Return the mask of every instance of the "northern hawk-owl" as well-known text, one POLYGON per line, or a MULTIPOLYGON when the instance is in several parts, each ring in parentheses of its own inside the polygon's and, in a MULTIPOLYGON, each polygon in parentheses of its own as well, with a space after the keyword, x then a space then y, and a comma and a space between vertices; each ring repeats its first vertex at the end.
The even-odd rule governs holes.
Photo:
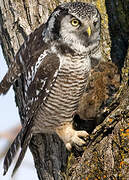
POLYGON ((73 117, 77 109, 79 100, 86 86, 91 67, 98 63, 101 57, 99 42, 100 42, 100 14, 94 5, 80 2, 73 2, 60 5, 53 12, 46 23, 42 25, 31 34, 21 47, 16 56, 15 61, 10 67, 0 85, 0 93, 5 94, 9 88, 18 78, 22 78, 23 103, 24 107, 21 117, 23 123, 22 128, 7 153, 4 162, 4 173, 5 175, 17 151, 19 146, 21 146, 21 151, 13 172, 19 167, 32 137, 35 133, 52 133, 56 132, 65 144, 67 149, 71 151, 72 145, 76 144, 80 146, 86 143, 81 137, 85 137, 89 134, 85 131, 76 131, 73 127, 73 117))

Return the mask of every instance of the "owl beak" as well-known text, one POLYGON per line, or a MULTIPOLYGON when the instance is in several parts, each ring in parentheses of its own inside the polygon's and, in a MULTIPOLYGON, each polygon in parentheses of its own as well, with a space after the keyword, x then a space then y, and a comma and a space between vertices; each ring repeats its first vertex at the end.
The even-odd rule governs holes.
POLYGON ((86 31, 87 31, 89 38, 91 34, 91 30, 90 26, 89 26, 86 31))

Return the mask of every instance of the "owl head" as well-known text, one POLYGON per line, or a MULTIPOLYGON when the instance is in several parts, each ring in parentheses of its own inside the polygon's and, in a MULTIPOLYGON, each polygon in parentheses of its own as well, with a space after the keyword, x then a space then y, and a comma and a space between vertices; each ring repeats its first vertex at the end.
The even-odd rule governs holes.
POLYGON ((48 20, 45 25, 45 27, 42 34, 43 36, 43 40, 47 43, 56 42, 60 42, 66 44, 74 50, 80 52, 89 52, 89 48, 90 50, 94 49, 94 47, 99 45, 100 37, 100 15, 97 9, 94 5, 88 3, 78 2, 72 2, 74 3, 69 3, 63 4, 57 7, 50 16, 48 20))

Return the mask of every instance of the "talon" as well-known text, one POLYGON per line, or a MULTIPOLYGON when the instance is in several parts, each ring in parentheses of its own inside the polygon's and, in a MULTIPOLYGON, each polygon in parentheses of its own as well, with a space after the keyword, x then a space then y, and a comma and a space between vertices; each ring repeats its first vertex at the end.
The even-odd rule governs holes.
POLYGON ((77 146, 81 146, 85 144, 86 142, 82 139, 77 136, 73 138, 73 143, 79 145, 77 146))
POLYGON ((83 130, 84 131, 78 131, 74 130, 71 123, 68 123, 62 126, 57 128, 56 131, 59 136, 64 142, 66 146, 66 148, 70 151, 72 148, 72 146, 82 146, 86 143, 84 139, 81 138, 85 138, 89 135, 88 134, 87 132, 83 130))
POLYGON ((84 137, 84 138, 88 136, 89 135, 86 131, 82 130, 84 131, 77 131, 78 136, 80 137, 84 137))
POLYGON ((65 145, 68 151, 71 151, 72 147, 73 146, 69 143, 65 144, 65 145))

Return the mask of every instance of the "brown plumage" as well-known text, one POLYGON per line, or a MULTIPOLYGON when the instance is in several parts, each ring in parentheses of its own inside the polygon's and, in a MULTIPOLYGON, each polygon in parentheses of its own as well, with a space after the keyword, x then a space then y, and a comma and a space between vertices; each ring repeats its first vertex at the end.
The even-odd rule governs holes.
POLYGON ((2 82, 0 85, 0 92, 4 94, 15 80, 20 77, 23 98, 22 101, 23 107, 21 117, 23 123, 22 125, 22 129, 12 144, 4 160, 4 174, 6 174, 11 163, 20 144, 21 147, 21 151, 17 162, 13 172, 14 173, 21 163, 31 139, 32 136, 37 133, 57 133, 58 135, 65 144, 67 149, 70 151, 73 145, 81 146, 86 143, 81 137, 85 138, 88 134, 85 130, 77 131, 73 128, 73 117, 77 109, 79 100, 87 84, 88 78, 90 73, 91 67, 98 63, 101 57, 100 49, 99 45, 100 41, 100 15, 95 6, 87 3, 76 2, 72 3, 68 3, 58 6, 50 16, 46 24, 42 25, 30 35, 17 54, 14 62, 19 65, 15 70, 10 67, 8 72, 10 72, 12 77, 18 70, 18 74, 13 77, 13 81, 9 82, 9 78, 5 75, 4 82, 5 88, 2 88, 2 82))

